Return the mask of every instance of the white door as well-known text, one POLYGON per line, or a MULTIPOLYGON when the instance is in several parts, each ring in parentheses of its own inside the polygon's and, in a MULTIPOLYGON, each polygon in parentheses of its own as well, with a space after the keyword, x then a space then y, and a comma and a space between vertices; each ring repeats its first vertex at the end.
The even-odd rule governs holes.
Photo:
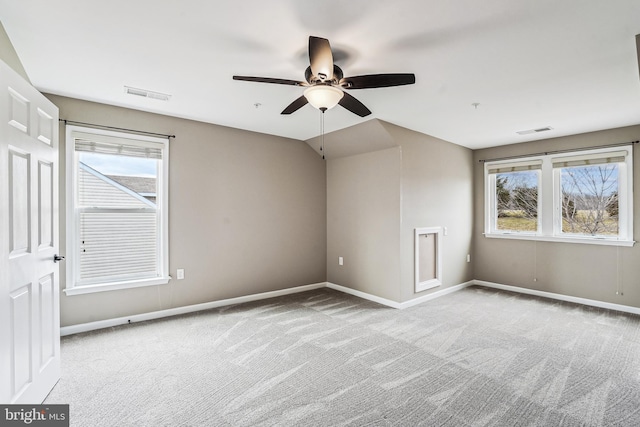
POLYGON ((60 378, 59 263, 54 263, 54 255, 59 254, 58 199, 58 108, 4 63, 0 61, 0 384, 0 402, 40 404, 60 378))

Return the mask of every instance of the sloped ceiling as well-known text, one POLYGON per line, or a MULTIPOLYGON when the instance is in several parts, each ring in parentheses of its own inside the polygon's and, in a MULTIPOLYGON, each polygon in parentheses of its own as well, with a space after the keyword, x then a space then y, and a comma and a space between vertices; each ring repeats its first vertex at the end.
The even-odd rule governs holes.
POLYGON ((640 1, 539 0, 535 1, 491 0, 410 0, 398 1, 366 0, 313 2, 304 0, 184 1, 127 0, 93 1, 73 0, 0 0, 0 19, 33 84, 41 91, 303 140, 319 135, 319 112, 308 105, 289 117, 278 113, 303 92, 299 87, 232 81, 234 74, 302 80, 308 63, 307 42, 309 34, 330 39, 337 63, 349 75, 392 72, 414 72, 417 82, 412 86, 350 92, 371 109, 374 114, 362 119, 339 107, 327 112, 325 128, 328 133, 376 118, 474 149, 585 132, 640 123, 640 91, 635 36, 640 33, 640 1), (124 85, 170 94, 168 102, 124 94, 124 85), (522 136, 515 132, 550 126, 552 131, 522 136))
POLYGON ((320 136, 312 138, 306 141, 319 155, 323 155, 328 160, 382 150, 399 146, 397 142, 389 133, 378 119, 374 119, 324 135, 324 139, 320 136))

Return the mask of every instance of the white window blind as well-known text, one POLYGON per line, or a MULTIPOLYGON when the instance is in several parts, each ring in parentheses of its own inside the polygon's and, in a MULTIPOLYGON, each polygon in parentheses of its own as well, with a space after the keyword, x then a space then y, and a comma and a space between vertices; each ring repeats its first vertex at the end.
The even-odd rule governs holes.
POLYGON ((525 171, 540 170, 542 167, 542 160, 536 160, 534 161, 520 162, 504 163, 500 163, 487 166, 487 174, 493 174, 504 173, 525 171))
POLYGON ((581 155, 566 157, 552 158, 552 162, 553 168, 584 166, 618 163, 625 162, 628 152, 626 151, 616 151, 612 152, 588 155, 581 155))
POLYGON ((147 158, 158 159, 162 159, 162 147, 158 147, 158 143, 146 143, 143 141, 138 141, 125 138, 119 138, 107 137, 99 135, 82 134, 78 133, 75 138, 75 150, 81 152, 86 152, 147 158))

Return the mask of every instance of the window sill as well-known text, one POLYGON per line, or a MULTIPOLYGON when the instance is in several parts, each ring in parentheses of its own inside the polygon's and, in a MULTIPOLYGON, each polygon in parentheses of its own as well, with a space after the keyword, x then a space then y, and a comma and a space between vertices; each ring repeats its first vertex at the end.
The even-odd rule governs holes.
POLYGON ((100 292, 129 289, 134 288, 167 284, 171 279, 170 275, 166 277, 150 279, 118 282, 114 282, 102 284, 67 287, 64 291, 67 296, 77 295, 100 292))
POLYGON ((545 236, 532 234, 510 233, 484 233, 485 237, 490 238, 505 239, 528 240, 548 242, 571 243, 597 245, 631 247, 635 245, 635 241, 631 240, 617 240, 602 238, 563 237, 551 236, 545 236))

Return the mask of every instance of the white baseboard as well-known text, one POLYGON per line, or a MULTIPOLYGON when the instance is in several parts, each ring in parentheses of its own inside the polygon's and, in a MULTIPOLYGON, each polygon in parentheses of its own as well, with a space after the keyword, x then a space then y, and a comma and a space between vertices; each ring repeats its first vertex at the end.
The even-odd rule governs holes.
POLYGON ((398 309, 401 308, 400 303, 384 298, 346 287, 329 282, 327 282, 326 287, 348 294, 356 296, 360 298, 375 302, 379 304, 398 309))
POLYGON ((453 286, 434 292, 428 294, 405 302, 401 303, 399 308, 402 309, 411 307, 427 301, 435 299, 443 296, 463 289, 473 285, 475 281, 470 281, 464 283, 453 286))
POLYGON ((327 287, 336 290, 365 299, 397 309, 405 309, 430 300, 458 291, 474 284, 473 280, 468 282, 464 283, 447 288, 407 301, 401 303, 380 297, 360 291, 356 290, 332 283, 327 282, 327 287))
POLYGON ((640 308, 618 304, 583 298, 570 296, 554 293, 519 287, 513 286, 478 280, 473 280, 471 284, 492 288, 525 294, 537 296, 564 301, 590 306, 640 315, 640 308))
POLYGON ((272 298, 326 287, 335 290, 352 295, 396 309, 404 309, 461 290, 470 286, 476 285, 559 300, 640 315, 640 308, 571 296, 478 280, 472 280, 467 282, 440 290, 402 303, 391 300, 328 282, 324 282, 285 289, 193 305, 163 310, 135 315, 68 326, 60 328, 61 336, 69 335, 121 325, 162 318, 225 306, 272 298))
POLYGON ((91 331, 126 324, 139 322, 167 317, 220 307, 225 306, 272 298, 322 288, 326 286, 326 282, 301 286, 239 297, 199 304, 162 310, 158 311, 111 319, 61 327, 60 332, 62 336, 91 331))
POLYGON ((193 305, 162 310, 146 313, 67 326, 60 328, 61 336, 65 336, 80 333, 116 326, 195 312, 225 306, 272 298, 326 287, 378 303, 390 307, 398 309, 404 309, 441 296, 457 291, 473 284, 472 281, 441 290, 412 300, 401 303, 356 290, 328 282, 324 282, 257 294, 193 305))

